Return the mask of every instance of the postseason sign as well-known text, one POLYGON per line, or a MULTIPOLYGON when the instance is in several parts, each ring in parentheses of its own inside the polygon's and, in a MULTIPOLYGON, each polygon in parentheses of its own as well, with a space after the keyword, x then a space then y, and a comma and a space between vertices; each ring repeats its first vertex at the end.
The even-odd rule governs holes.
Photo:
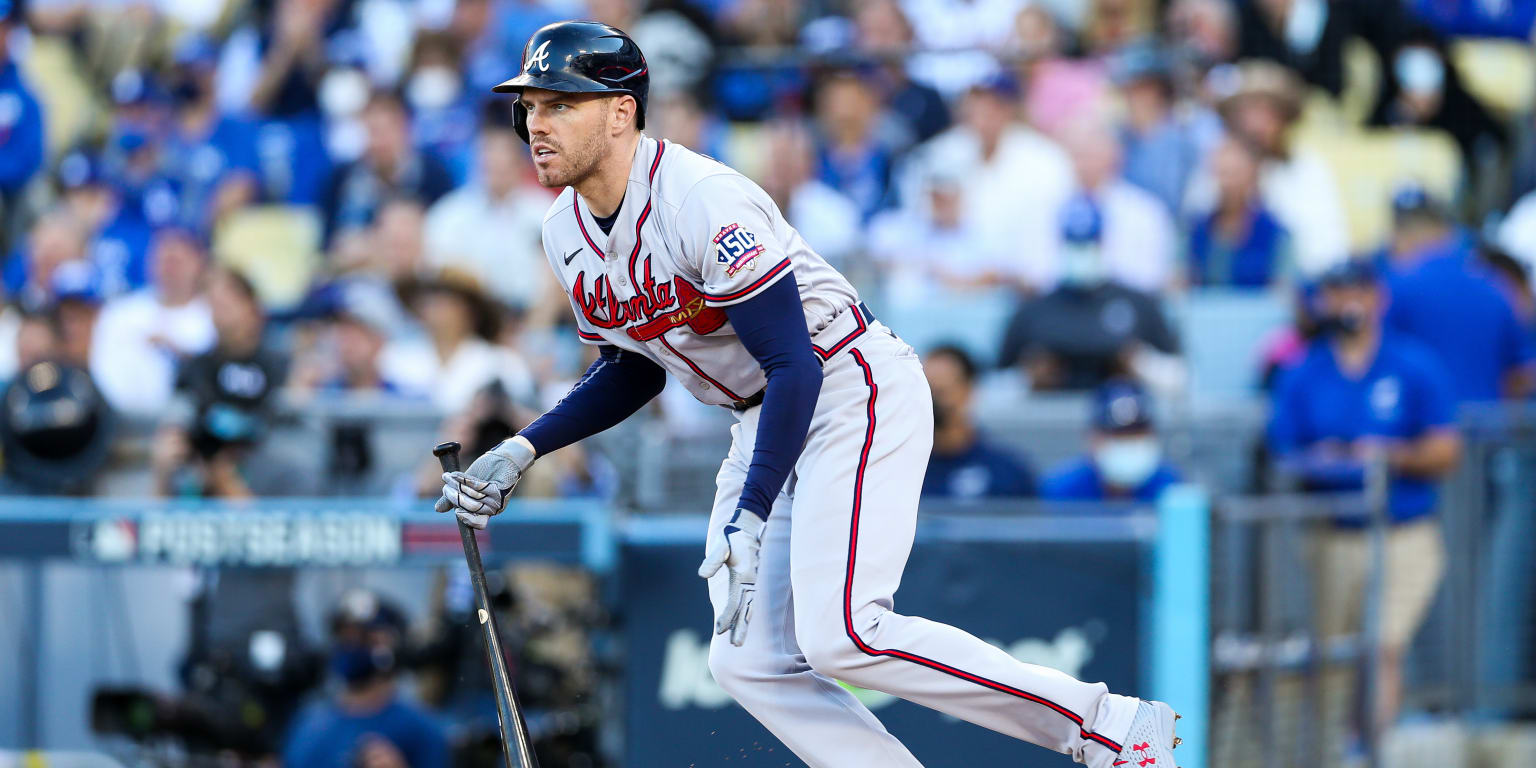
POLYGON ((103 562, 127 562, 196 565, 235 564, 253 566, 331 565, 336 566, 386 565, 400 561, 402 545, 401 521, 387 517, 356 513, 235 512, 219 514, 147 513, 134 518, 102 519, 78 527, 74 543, 76 556, 103 562))

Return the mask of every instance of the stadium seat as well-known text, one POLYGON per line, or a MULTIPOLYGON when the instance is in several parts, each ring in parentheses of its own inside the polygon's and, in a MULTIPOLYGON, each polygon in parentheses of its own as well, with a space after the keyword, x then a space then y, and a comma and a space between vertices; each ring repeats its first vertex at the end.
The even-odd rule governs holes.
POLYGON ((1290 302, 1279 293, 1204 289, 1194 291, 1166 303, 1179 336, 1190 374, 1191 394, 1195 400, 1249 395, 1256 390, 1261 343, 1275 331, 1291 322, 1290 302))
POLYGON ((32 37, 29 54, 23 64, 26 76, 43 108, 47 156, 55 158, 87 133, 98 112, 97 105, 93 103, 90 89, 82 76, 69 42, 53 36, 39 35, 32 37))
POLYGON ((920 305, 908 307, 880 304, 870 305, 878 318, 894 330, 922 355, 938 344, 952 343, 961 346, 981 365, 989 366, 994 363, 1008 321, 1018 301, 1006 290, 990 293, 970 293, 943 298, 920 305))
POLYGON ((265 305, 272 309, 288 308, 298 303, 305 295, 317 266, 321 236, 321 224, 317 212, 307 207, 273 205, 249 208, 233 214, 217 228, 213 242, 213 252, 217 260, 240 271, 250 279, 265 305))
POLYGON ((1451 43, 1450 56, 1467 89, 1483 104, 1507 115, 1522 114, 1531 110, 1536 92, 1536 55, 1529 44, 1511 41, 1462 39, 1451 43))

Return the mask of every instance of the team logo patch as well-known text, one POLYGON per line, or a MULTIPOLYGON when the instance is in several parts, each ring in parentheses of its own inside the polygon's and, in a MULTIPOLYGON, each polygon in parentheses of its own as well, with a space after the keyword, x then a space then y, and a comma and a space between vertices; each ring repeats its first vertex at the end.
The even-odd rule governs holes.
POLYGON ((765 251, 765 247, 757 243, 756 235, 734 223, 722 228, 713 238, 716 248, 716 262, 725 265, 725 273, 729 278, 744 270, 755 269, 755 259, 765 251))

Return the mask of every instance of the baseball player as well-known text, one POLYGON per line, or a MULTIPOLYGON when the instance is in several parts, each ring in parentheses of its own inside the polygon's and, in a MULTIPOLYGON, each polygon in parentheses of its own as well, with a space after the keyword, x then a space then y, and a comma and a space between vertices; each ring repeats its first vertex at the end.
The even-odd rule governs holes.
POLYGON ((638 45, 617 28, 593 22, 560 22, 538 30, 524 48, 521 73, 492 90, 519 96, 512 107, 516 129, 529 144, 538 181, 562 191, 543 222, 543 248, 575 312, 579 337, 602 354, 557 406, 459 472, 446 474, 438 512, 454 511, 468 525, 483 529, 536 458, 614 426, 659 394, 670 372, 702 402, 734 410, 733 444, 720 470, 702 566, 716 618, 708 666, 717 682, 811 767, 919 766, 916 760, 840 682, 882 691, 1066 754, 1092 767, 1173 768, 1174 713, 1166 704, 1119 696, 1051 669, 1025 663, 959 629, 893 611, 893 598, 913 542, 919 493, 932 442, 932 402, 918 356, 862 304, 852 286, 809 247, 761 188, 730 168, 680 146, 643 135, 649 71, 638 45))

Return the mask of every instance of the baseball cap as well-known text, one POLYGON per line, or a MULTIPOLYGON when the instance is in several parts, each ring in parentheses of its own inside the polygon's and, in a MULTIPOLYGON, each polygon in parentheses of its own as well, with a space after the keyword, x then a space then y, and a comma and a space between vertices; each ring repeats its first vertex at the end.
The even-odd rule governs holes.
POLYGON ((219 53, 217 48, 207 36, 202 34, 191 34, 186 36, 176 45, 174 53, 174 62, 179 66, 200 65, 211 65, 217 61, 219 53))
POLYGON ((101 278, 98 270, 89 262, 78 260, 64 262, 56 267, 51 276, 50 287, 56 301, 79 301, 92 304, 98 304, 103 300, 101 278))
POLYGON ((1444 204, 1418 181, 1407 181, 1398 186, 1392 197, 1392 208, 1394 217, 1399 218, 1417 215, 1446 219, 1450 215, 1444 204))
POLYGON ((1004 69, 998 69, 970 87, 970 91, 988 93, 1010 100, 1017 100, 1021 95, 1021 88, 1017 79, 1008 71, 1004 69))
POLYGON ((111 80, 110 91, 113 102, 118 106, 129 106, 166 101, 166 95, 156 78, 148 72, 130 68, 118 72, 111 80))
POLYGON ((1103 218, 1098 205, 1087 195, 1077 195, 1067 201, 1062 210, 1060 218, 1061 236, 1066 243, 1079 245, 1097 243, 1102 238, 1103 218))
POLYGON ((1114 379, 1104 383, 1095 391, 1093 403, 1092 426, 1095 431, 1106 433, 1120 433, 1144 431, 1152 427, 1151 401, 1143 389, 1133 381, 1125 379, 1114 379))
POLYGON ((79 189, 86 186, 99 185, 104 181, 100 162, 91 154, 81 149, 76 149, 67 153, 60 161, 57 168, 57 177, 62 187, 67 190, 79 189))
POLYGON ((1376 266, 1366 260, 1358 259, 1349 259, 1329 268, 1320 275, 1317 282, 1321 288, 1336 287, 1361 286, 1373 284, 1378 281, 1379 275, 1376 266))
POLYGON ((1130 47, 1112 58, 1110 62, 1110 72, 1112 79, 1117 85, 1124 86, 1137 81, 1148 79, 1167 81, 1171 79, 1172 74, 1169 60, 1162 50, 1156 46, 1143 44, 1130 47))

